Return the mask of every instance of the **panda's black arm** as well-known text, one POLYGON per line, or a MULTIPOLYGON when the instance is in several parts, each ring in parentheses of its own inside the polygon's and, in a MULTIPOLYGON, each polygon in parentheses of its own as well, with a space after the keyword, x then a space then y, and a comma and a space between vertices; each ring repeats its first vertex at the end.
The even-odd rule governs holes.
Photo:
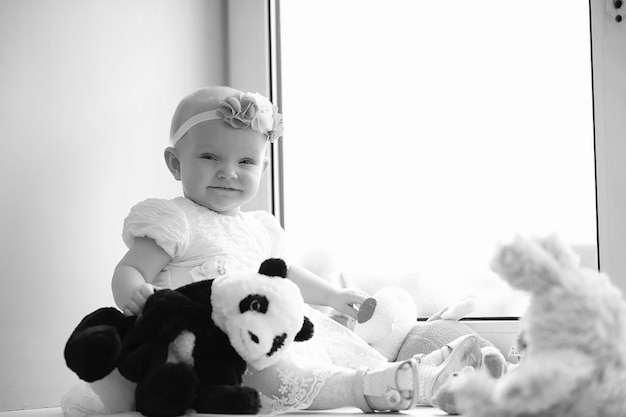
POLYGON ((194 408, 197 413, 225 414, 256 414, 260 411, 261 405, 258 391, 250 387, 234 385, 209 385, 202 384, 198 387, 194 408))
POLYGON ((194 357, 194 368, 196 373, 201 381, 206 384, 225 384, 238 385, 242 383, 242 376, 246 369, 246 363, 239 355, 232 346, 226 334, 215 325, 211 325, 200 328, 196 328, 194 332, 196 337, 193 355, 194 357))
POLYGON ((158 291, 148 298, 144 308, 142 316, 138 319, 124 341, 127 347, 143 344, 157 340, 169 343, 183 330, 188 326, 185 324, 198 315, 198 305, 190 302, 189 298, 173 290, 166 289, 158 291))
POLYGON ((126 378, 136 382, 142 379, 148 370, 153 368, 155 364, 164 362, 167 357, 169 343, 173 341, 189 324, 189 317, 193 317, 197 314, 192 303, 190 303, 188 298, 173 290, 159 290, 146 301, 143 314, 128 333, 122 344, 122 350, 118 366, 120 371, 126 378))

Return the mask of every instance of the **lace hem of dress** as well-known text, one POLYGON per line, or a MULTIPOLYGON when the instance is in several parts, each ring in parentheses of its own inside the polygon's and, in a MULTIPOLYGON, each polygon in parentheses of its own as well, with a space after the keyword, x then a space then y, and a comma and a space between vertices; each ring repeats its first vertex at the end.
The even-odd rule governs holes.
POLYGON ((270 397, 260 392, 262 407, 261 414, 279 414, 308 408, 319 393, 332 373, 328 370, 316 369, 307 374, 303 375, 289 369, 277 369, 278 377, 280 381, 280 385, 277 391, 279 395, 274 394, 270 397))

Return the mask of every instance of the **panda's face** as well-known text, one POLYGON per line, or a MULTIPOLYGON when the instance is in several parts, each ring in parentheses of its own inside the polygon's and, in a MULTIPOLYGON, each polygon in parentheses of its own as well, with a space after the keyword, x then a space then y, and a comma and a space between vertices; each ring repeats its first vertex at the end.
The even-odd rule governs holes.
POLYGON ((231 344, 240 356, 250 365, 257 369, 262 369, 276 362, 281 354, 294 340, 303 325, 304 319, 304 302, 298 287, 288 279, 248 272, 223 275, 213 282, 211 300, 213 311, 212 317, 217 326, 227 334, 231 344))

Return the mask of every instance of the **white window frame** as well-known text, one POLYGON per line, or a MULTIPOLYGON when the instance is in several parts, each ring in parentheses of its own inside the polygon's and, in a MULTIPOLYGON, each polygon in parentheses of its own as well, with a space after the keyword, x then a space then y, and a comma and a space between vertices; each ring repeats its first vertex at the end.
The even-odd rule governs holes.
POLYGON ((591 24, 594 119, 596 166, 596 185, 599 261, 600 270, 608 274, 614 282, 626 293, 626 216, 626 199, 624 179, 626 178, 626 105, 622 97, 626 89, 626 58, 623 54, 623 46, 626 40, 626 22, 618 23, 615 18, 617 13, 611 0, 590 0, 591 24))
MULTIPOLYGON (((619 140, 626 138, 626 105, 621 99, 626 88, 626 56, 620 55, 620 49, 626 40, 626 22, 618 23, 615 18, 616 14, 611 0, 590 0, 593 91, 593 109, 596 168, 596 191, 599 268, 612 278, 613 282, 626 293, 626 231, 626 197, 624 180, 626 176, 626 140, 619 140)), ((280 0, 239 0, 227 2, 229 53, 229 83, 243 89, 258 91, 271 97, 272 101, 281 107, 280 81, 280 64, 278 22, 280 10, 280 0)), ((272 146, 272 162, 266 182, 253 206, 271 211, 283 222, 282 155, 281 141, 272 146)), ((481 334, 490 339, 507 354, 513 337, 519 329, 519 320, 484 319, 466 322, 481 334)))
MULTIPOLYGON (((278 42, 277 32, 274 28, 276 24, 277 2, 268 0, 239 0, 224 2, 226 10, 227 72, 227 84, 244 91, 258 92, 266 96, 280 108, 281 104, 279 84, 280 80, 279 69, 278 42)), ((282 181, 282 146, 280 140, 270 146, 270 165, 255 199, 247 204, 244 209, 263 209, 272 212, 283 224, 282 181)))

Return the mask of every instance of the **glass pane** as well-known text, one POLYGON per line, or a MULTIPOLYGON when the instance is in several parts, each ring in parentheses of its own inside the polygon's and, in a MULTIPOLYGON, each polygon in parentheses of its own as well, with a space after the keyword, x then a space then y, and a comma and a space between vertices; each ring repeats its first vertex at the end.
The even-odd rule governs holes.
POLYGON ((422 317, 467 296, 476 296, 479 305, 473 316, 514 316, 522 314, 527 299, 514 292, 488 269, 496 244, 517 234, 538 235, 556 233, 578 250, 584 263, 597 266, 593 131, 588 3, 584 1, 570 2, 566 11, 557 0, 505 1, 325 0, 285 0, 281 2, 282 101, 286 127, 284 147, 285 225, 295 256, 321 249, 334 272, 341 271, 348 283, 372 293, 382 286, 398 285, 412 291, 422 317))

